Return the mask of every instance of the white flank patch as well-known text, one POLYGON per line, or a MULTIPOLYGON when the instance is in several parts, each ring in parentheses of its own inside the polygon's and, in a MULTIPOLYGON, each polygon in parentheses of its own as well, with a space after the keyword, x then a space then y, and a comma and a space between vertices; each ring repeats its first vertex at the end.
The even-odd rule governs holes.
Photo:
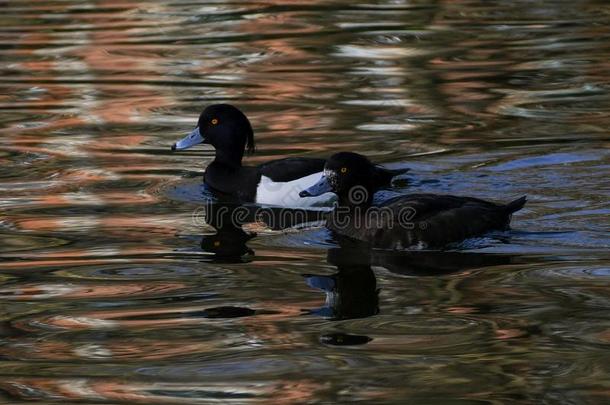
POLYGON ((302 198, 298 196, 300 192, 313 185, 321 178, 323 172, 319 172, 288 182, 275 182, 265 176, 261 176, 261 180, 258 186, 256 194, 255 202, 259 204, 272 205, 287 207, 330 207, 331 203, 335 198, 334 193, 325 193, 319 196, 302 198))

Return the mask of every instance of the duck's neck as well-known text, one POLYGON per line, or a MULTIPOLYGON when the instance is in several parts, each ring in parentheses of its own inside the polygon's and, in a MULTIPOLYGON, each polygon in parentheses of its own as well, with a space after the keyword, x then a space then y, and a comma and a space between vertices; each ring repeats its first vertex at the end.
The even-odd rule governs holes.
POLYGON ((338 198, 338 206, 343 212, 347 212, 352 214, 358 212, 358 211, 362 212, 366 210, 371 207, 373 201, 373 197, 374 191, 369 188, 362 187, 345 195, 340 195, 338 198))
POLYGON ((336 208, 331 213, 327 221, 327 227, 332 230, 341 234, 350 235, 357 229, 365 228, 369 225, 366 219, 372 204, 372 193, 370 193, 370 197, 359 203, 354 203, 354 200, 347 195, 339 195, 336 208))
POLYGON ((230 152, 219 149, 217 149, 215 155, 214 163, 218 165, 226 167, 232 169, 239 169, 242 165, 243 151, 240 153, 230 152))

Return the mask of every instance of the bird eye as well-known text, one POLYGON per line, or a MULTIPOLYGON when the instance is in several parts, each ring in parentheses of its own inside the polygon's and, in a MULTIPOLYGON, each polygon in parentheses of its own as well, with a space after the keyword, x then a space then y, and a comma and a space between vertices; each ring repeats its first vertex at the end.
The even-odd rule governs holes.
POLYGON ((215 118, 211 120, 211 122, 213 125, 217 125, 218 124, 218 120, 219 119, 215 118))
POLYGON ((340 170, 341 173, 344 174, 347 172, 347 168, 346 167, 342 167, 340 170))
POLYGON ((221 243, 220 241, 214 241, 213 245, 215 246, 213 247, 219 247, 221 243))

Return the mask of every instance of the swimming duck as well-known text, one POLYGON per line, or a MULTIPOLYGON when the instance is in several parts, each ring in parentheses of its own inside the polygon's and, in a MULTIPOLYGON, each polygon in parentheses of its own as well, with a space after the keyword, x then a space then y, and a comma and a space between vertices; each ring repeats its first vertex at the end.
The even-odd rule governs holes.
MULTIPOLYGON (((254 134, 248 118, 237 107, 227 104, 215 104, 207 107, 200 115, 197 127, 185 137, 172 146, 172 151, 183 150, 201 143, 212 145, 215 149, 215 160, 207 166, 204 176, 204 183, 214 193, 220 196, 235 197, 244 202, 251 202, 270 205, 302 207, 328 204, 333 197, 331 193, 322 193, 314 197, 299 198, 299 191, 314 184, 322 175, 325 159, 315 158, 294 157, 275 160, 253 167, 241 165, 244 152, 253 153, 255 149, 254 134)), ((379 187, 390 186, 392 177, 403 173, 409 169, 390 170, 374 165, 371 176, 379 187)))
POLYGON ((527 199, 522 197, 507 204, 498 204, 475 198, 448 195, 422 194, 402 195, 377 204, 372 203, 375 190, 373 164, 365 157, 356 153, 342 152, 332 155, 325 164, 323 175, 318 182, 300 193, 302 197, 316 196, 330 191, 338 195, 338 204, 327 220, 327 227, 338 234, 367 242, 374 247, 387 249, 424 248, 441 248, 451 243, 478 236, 490 231, 508 229, 512 213, 522 209, 527 199))

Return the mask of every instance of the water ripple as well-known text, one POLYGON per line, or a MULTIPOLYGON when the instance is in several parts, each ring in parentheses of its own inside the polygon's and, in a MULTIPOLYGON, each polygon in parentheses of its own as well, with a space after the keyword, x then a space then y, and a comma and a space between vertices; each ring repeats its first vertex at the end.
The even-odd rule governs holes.
POLYGON ((337 1, 85 2, 15 0, 3 3, 0 19, 0 363, 0 402, 149 403, 420 403, 603 403, 607 400, 608 298, 608 177, 610 14, 606 1, 515 2, 464 0, 444 2, 398 1, 353 3, 337 1), (419 257, 346 248, 323 228, 284 231, 250 223, 245 230, 257 236, 227 233, 197 221, 197 210, 210 199, 201 186, 202 173, 215 153, 208 145, 172 155, 168 146, 193 128, 203 106, 220 102, 237 104, 252 121, 258 152, 244 160, 249 166, 289 156, 324 157, 343 149, 364 153, 377 163, 412 169, 395 191, 472 195, 501 203, 527 194, 529 203, 512 218, 512 230, 456 246, 449 252, 419 252, 419 257), (329 290, 312 290, 303 274, 312 275, 329 290))

